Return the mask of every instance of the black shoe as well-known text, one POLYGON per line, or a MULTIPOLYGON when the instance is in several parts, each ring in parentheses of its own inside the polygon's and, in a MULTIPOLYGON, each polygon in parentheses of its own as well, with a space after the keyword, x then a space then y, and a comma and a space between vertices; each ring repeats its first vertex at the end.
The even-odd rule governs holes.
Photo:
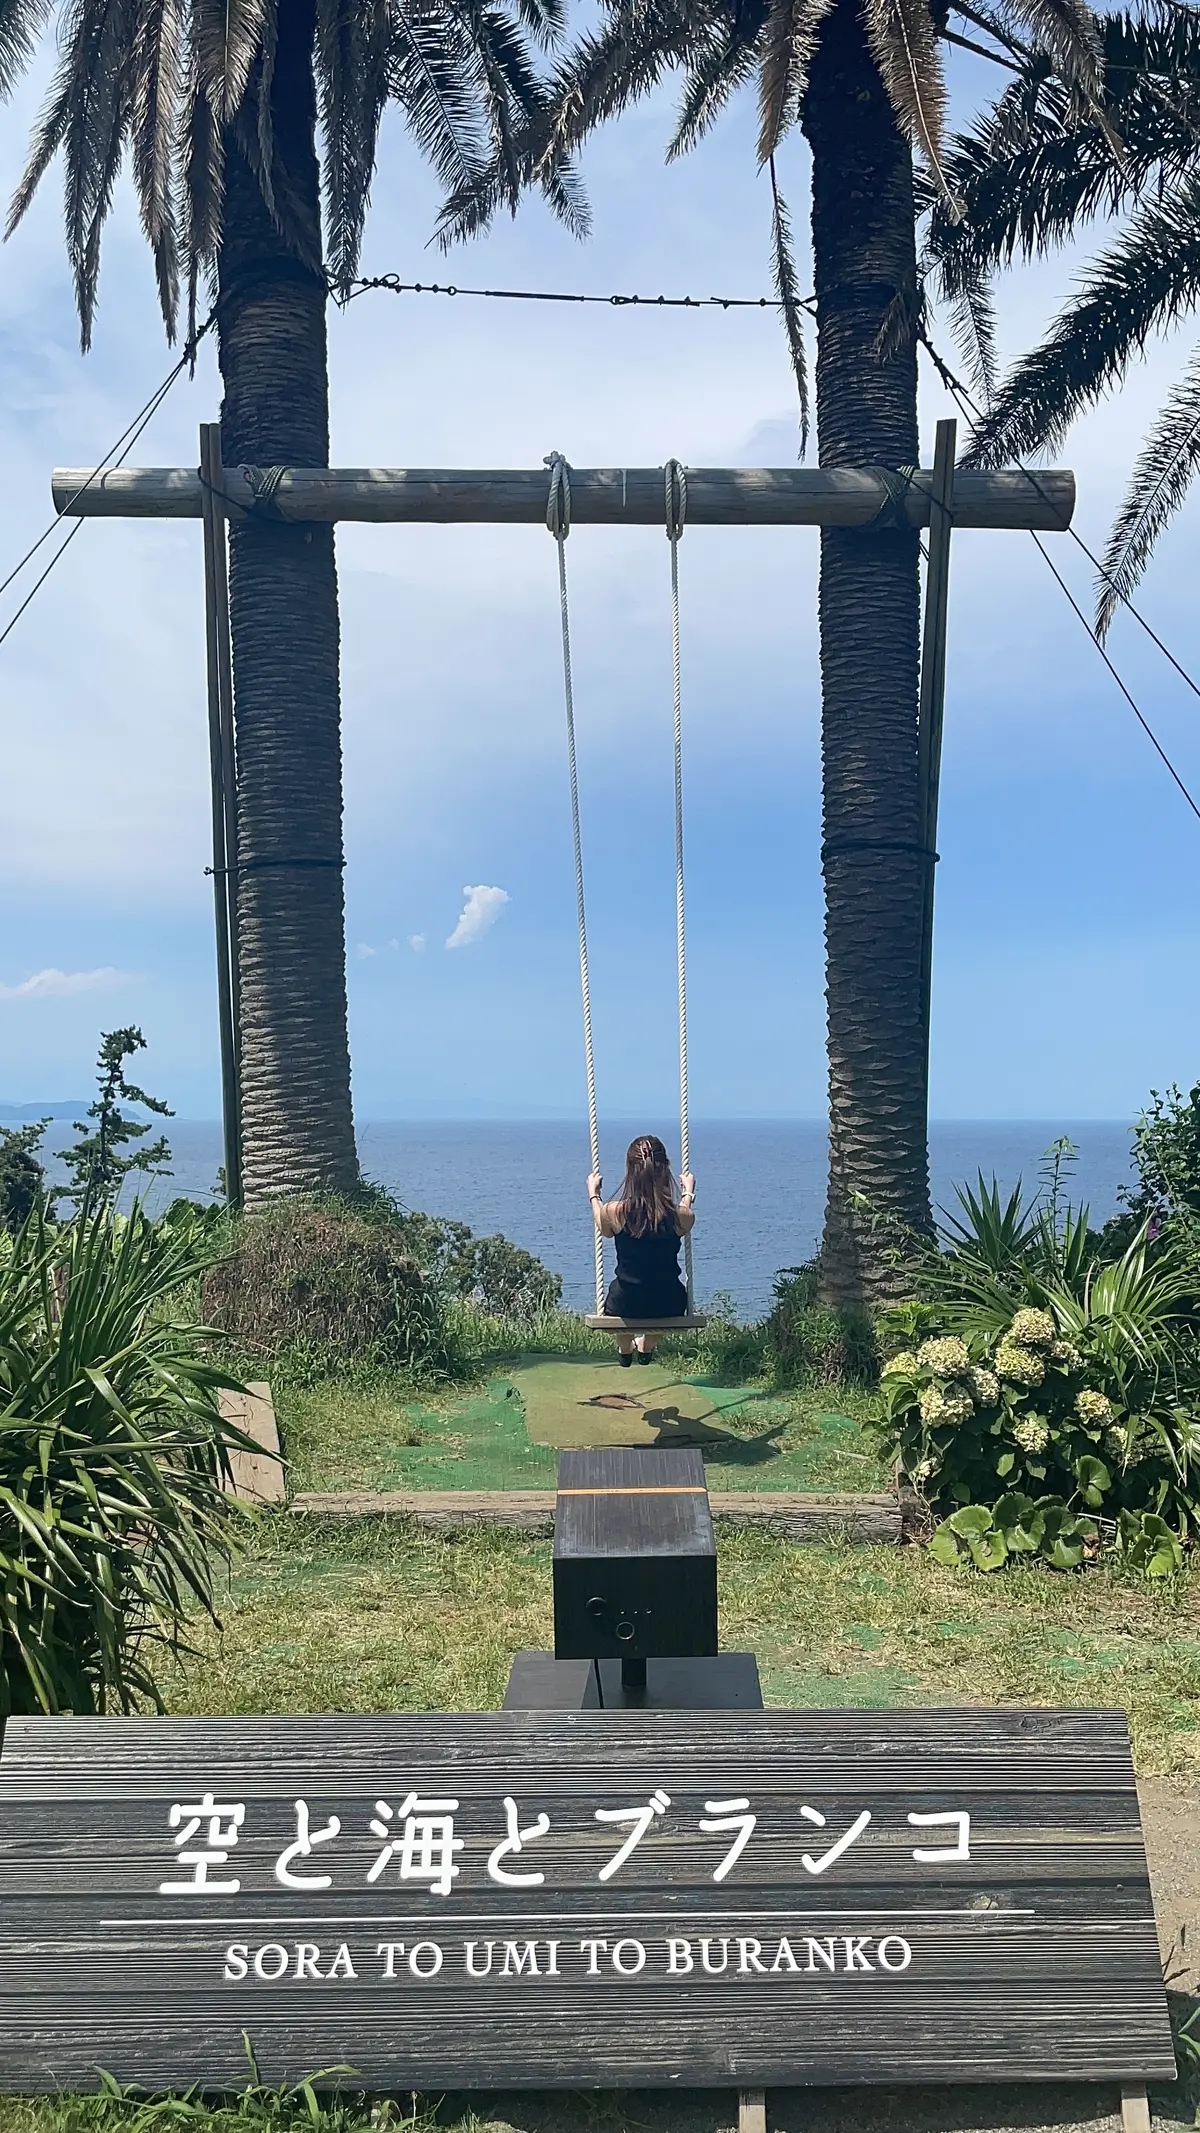
POLYGON ((654 1360, 654 1356, 653 1351, 637 1350, 636 1357, 639 1364, 648 1365, 654 1360))
POLYGON ((631 1367, 633 1360, 633 1354, 621 1352, 618 1355, 618 1360, 620 1367, 625 1368, 631 1367))

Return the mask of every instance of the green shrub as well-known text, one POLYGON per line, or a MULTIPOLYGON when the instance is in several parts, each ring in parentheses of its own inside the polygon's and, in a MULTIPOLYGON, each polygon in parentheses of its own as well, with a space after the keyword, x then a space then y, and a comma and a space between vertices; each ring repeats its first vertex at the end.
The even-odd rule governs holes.
POLYGON ((288 1199, 243 1220, 235 1229, 233 1250, 206 1277, 203 1292, 204 1317, 250 1355, 272 1360, 295 1350, 318 1372, 343 1366, 440 1372, 448 1366, 448 1341, 438 1283, 413 1257, 403 1233, 388 1223, 325 1204, 288 1199))
POLYGON ((817 1296, 819 1269, 816 1260, 800 1266, 782 1270, 774 1277, 772 1306, 765 1323, 767 1369, 779 1387, 808 1383, 859 1384, 874 1382, 878 1368, 875 1331, 868 1313, 833 1309, 819 1303, 817 1296))
POLYGON ((49 1120, 43 1119, 20 1127, 0 1127, 0 1232, 12 1234, 20 1230, 38 1206, 46 1204, 45 1172, 41 1157, 42 1143, 49 1120))
POLYGON ((1184 1543, 1200 1534, 1200 1430, 1194 1418, 1195 1358, 1183 1307, 1190 1282, 1187 1264, 1162 1253, 1151 1263, 1143 1232, 1112 1265, 1100 1264, 1085 1210, 1056 1212, 1023 1207, 1018 1190, 1006 1204, 981 1180, 978 1194, 960 1193, 963 1215, 942 1232, 946 1249, 926 1259, 920 1276, 925 1294, 884 1320, 885 1342, 905 1341, 882 1366, 885 1420, 878 1428, 882 1446, 945 1519, 932 1544, 939 1557, 996 1569, 1011 1555, 1040 1555, 1059 1569, 1074 1567, 1104 1539, 1117 1545, 1133 1567, 1161 1576, 1180 1566, 1184 1543))
POLYGON ((159 1703, 154 1676, 156 1654, 181 1649, 185 1614, 197 1604, 212 1615, 214 1565, 226 1546, 237 1507, 223 1489, 230 1446, 245 1441, 218 1414, 217 1391, 236 1382, 205 1359, 203 1335, 171 1318, 171 1304, 211 1263, 190 1237, 159 1229, 137 1209, 125 1220, 102 1205, 55 1230, 35 1211, 0 1262, 0 1713, 127 1710, 143 1698, 159 1703))

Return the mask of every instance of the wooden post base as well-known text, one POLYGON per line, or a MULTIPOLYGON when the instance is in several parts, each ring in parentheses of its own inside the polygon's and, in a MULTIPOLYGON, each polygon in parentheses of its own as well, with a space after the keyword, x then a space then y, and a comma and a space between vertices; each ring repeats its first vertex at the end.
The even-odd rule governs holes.
POLYGON ((1121 2087, 1121 2116, 1123 2133, 1151 2133, 1151 2118, 1146 2087, 1121 2087))
POLYGON ((739 2103, 738 2133, 767 2133, 766 2098, 764 2089, 740 2090, 739 2103))

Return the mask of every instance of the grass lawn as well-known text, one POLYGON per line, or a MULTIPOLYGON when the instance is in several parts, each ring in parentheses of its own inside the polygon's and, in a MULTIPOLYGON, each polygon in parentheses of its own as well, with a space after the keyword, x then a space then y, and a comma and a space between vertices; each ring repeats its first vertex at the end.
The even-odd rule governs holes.
MULTIPOLYGON (((1139 1772, 1200 1772, 1200 1573, 1161 1590, 1098 1570, 1079 1577, 1015 1568, 993 1577, 941 1568, 919 1549, 790 1543, 742 1530, 723 1535, 720 1556, 722 1643, 758 1653, 766 1703, 793 1706, 1018 1703, 1124 1706, 1129 1714, 1139 1772)), ((183 1663, 165 1687, 172 1710, 204 1713, 494 1709, 501 1701, 513 1651, 552 1644, 549 1544, 491 1528, 454 1538, 424 1533, 401 1521, 347 1521, 263 1516, 223 1606, 224 1635, 201 1632, 199 1657, 183 1663)))
MULTIPOLYGON (((535 1359, 527 1357, 476 1386, 418 1399, 405 1378, 377 1381, 360 1389, 331 1379, 310 1387, 277 1386, 275 1404, 294 1491, 554 1488, 558 1453, 530 1442, 520 1389, 535 1359)), ((870 1394, 826 1388, 778 1395, 697 1375, 686 1383, 701 1387, 715 1427, 732 1441, 705 1451, 708 1480, 712 1490, 778 1489, 879 1491, 891 1480, 860 1427, 873 1406, 870 1394)), ((620 1387, 643 1392, 650 1373, 621 1373, 620 1387)))

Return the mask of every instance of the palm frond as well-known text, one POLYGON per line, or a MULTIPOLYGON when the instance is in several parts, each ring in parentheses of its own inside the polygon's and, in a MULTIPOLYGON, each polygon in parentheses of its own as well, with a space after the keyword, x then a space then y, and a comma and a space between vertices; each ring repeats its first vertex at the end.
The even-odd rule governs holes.
POLYGON ((546 98, 549 121, 543 145, 544 156, 573 152, 604 121, 617 115, 657 86, 676 64, 686 64, 692 44, 713 11, 707 0, 692 5, 689 0, 618 0, 601 30, 584 34, 547 84, 546 98))
POLYGON ((759 97, 760 127, 758 149, 760 163, 768 163, 785 134, 797 120, 820 25, 832 0, 771 0, 761 38, 759 97))
POLYGON ((434 14, 426 5, 399 5, 394 8, 388 64, 389 94, 401 105, 417 145, 454 201, 480 200, 488 189, 490 174, 486 145, 469 73, 465 69, 462 37, 446 35, 447 19, 443 13, 434 14))
POLYGON ((1200 347, 1158 415, 1139 453, 1125 496, 1108 538, 1098 585, 1096 633, 1103 640, 1121 601, 1130 597, 1142 577, 1160 534, 1183 502, 1200 467, 1200 347))
POLYGON ((224 146, 222 129, 202 88, 193 51, 190 55, 185 95, 182 152, 184 216, 184 249, 189 285, 189 330, 193 330, 197 280, 202 271, 214 266, 219 251, 224 201, 224 146))
POLYGON ((63 134, 64 168, 64 214, 68 257, 72 268, 83 350, 90 348, 98 278, 100 242, 122 156, 130 112, 130 0, 105 0, 79 10, 73 18, 74 37, 66 55, 71 67, 70 106, 63 134))
POLYGON ((1104 109, 1104 70, 1096 16, 1086 0, 1003 0, 996 12, 1001 22, 1012 22, 1027 29, 1036 48, 1048 57, 1058 77, 1079 90, 1110 139, 1114 139, 1104 109))
POLYGON ((1132 356, 1141 351, 1148 336, 1174 324, 1200 298, 1200 176, 1196 174, 1158 204, 1143 208, 1114 244, 1101 255, 1042 343, 1016 366, 973 436, 964 464, 974 466, 1018 463, 1034 452, 1057 447, 1080 412, 1121 379, 1132 356))
POLYGON ((962 205, 952 190, 943 167, 942 138, 945 118, 946 94, 938 40, 927 0, 869 0, 865 13, 869 43, 900 126, 919 149, 953 219, 962 218, 962 205))
POLYGON ((27 68, 35 53, 41 32, 49 20, 53 10, 54 0, 2 0, 0 7, 0 97, 7 98, 27 68))
POLYGON ((153 253, 161 310, 169 339, 174 336, 179 296, 177 150, 183 23, 180 0, 140 0, 134 30, 130 120, 133 172, 143 230, 153 253))
POLYGON ((375 166, 379 128, 388 88, 387 72, 391 27, 386 0, 318 0, 315 56, 322 124, 326 259, 334 287, 344 294, 357 271, 362 234, 375 166))
POLYGON ((566 0, 516 0, 518 20, 542 47, 551 47, 563 32, 567 20, 566 0))
POLYGON ((946 307, 954 340, 972 387, 985 409, 990 409, 995 395, 997 380, 997 363, 995 318, 990 289, 982 276, 965 278, 960 286, 946 297, 946 307))
POLYGON ((965 219, 955 224, 938 190, 918 171, 918 208, 927 226, 926 259, 948 297, 1019 257, 1030 258, 1060 245, 1094 215, 1118 216, 1155 197, 1194 167, 1200 127, 1200 15, 1188 10, 1186 23, 1119 15, 1100 17, 1106 109, 1122 140, 1120 157, 1114 156, 1109 136, 1071 88, 1053 76, 1046 56, 1034 55, 991 110, 952 143, 944 159, 947 183, 968 208, 965 219))
MULTIPOLYGON (((620 0, 599 30, 584 33, 544 87, 541 113, 515 144, 523 183, 538 183, 556 210, 576 226, 586 229, 586 210, 581 201, 570 157, 592 131, 657 85, 677 63, 685 63, 694 40, 701 34, 712 0, 620 0)), ((437 227, 438 240, 444 247, 486 228, 497 210, 508 204, 507 180, 501 168, 485 163, 467 168, 452 182, 437 227)))
POLYGON ((809 432, 809 401, 803 312, 796 270, 790 220, 785 202, 778 188, 774 157, 768 163, 772 203, 772 260, 773 280, 780 303, 800 405, 800 457, 806 452, 809 432))
POLYGON ((524 44, 511 18, 485 0, 459 0, 476 78, 476 95, 489 138, 491 157, 507 195, 506 203, 515 213, 524 177, 523 145, 545 114, 546 107, 541 85, 528 61, 524 44))
POLYGON ((756 40, 763 18, 762 10, 757 8, 748 32, 738 21, 720 27, 709 40, 697 40, 697 49, 692 52, 674 132, 666 150, 669 162, 694 148, 725 108, 731 96, 752 77, 757 63, 756 40))
POLYGON ((197 79, 219 121, 229 123, 240 110, 261 43, 268 0, 191 0, 192 37, 197 79))
POLYGON ((62 144, 69 124, 76 83, 74 48, 83 28, 83 19, 87 0, 71 0, 60 27, 60 57, 51 86, 34 127, 27 164, 9 208, 5 235, 11 236, 29 208, 41 181, 62 144))

